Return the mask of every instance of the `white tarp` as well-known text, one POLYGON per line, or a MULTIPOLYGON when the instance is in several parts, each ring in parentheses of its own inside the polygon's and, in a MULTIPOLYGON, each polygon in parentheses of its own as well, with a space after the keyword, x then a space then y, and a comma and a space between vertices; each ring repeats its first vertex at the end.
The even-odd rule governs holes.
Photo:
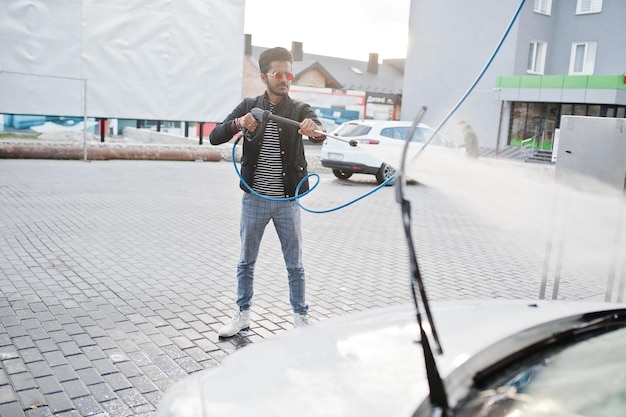
POLYGON ((0 113, 17 114, 82 116, 84 110, 83 93, 86 79, 86 112, 89 117, 98 117, 149 120, 220 121, 241 99, 244 45, 243 29, 245 0, 0 0, 0 113))

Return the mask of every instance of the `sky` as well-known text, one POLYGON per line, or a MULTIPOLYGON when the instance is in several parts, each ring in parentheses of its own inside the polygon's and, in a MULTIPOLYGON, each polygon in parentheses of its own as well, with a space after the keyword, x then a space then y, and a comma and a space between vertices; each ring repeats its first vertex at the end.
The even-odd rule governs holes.
POLYGON ((290 49, 293 41, 302 42, 304 53, 367 61, 370 53, 378 53, 379 60, 406 57, 408 38, 408 21, 410 0, 245 0, 245 9, 244 32, 252 36, 252 46, 269 47, 280 46, 290 49))

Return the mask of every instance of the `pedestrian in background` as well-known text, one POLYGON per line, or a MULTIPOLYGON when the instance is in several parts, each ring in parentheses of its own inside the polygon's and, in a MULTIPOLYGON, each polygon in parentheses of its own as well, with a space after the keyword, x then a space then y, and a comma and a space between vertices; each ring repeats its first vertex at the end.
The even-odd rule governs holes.
MULTIPOLYGON (((308 325, 308 306, 305 301, 305 273, 302 261, 301 209, 292 198, 300 181, 308 175, 302 135, 307 135, 313 142, 321 142, 326 137, 314 131, 325 131, 310 105, 291 99, 288 94, 293 77, 292 68, 293 56, 286 48, 276 47, 265 51, 259 56, 260 77, 266 88, 265 93, 255 98, 245 98, 211 133, 209 139, 213 145, 225 143, 241 130, 244 136, 241 164, 242 180, 240 186, 243 191, 240 227, 241 251, 237 269, 237 310, 229 322, 219 330, 219 337, 229 337, 250 326, 250 311, 252 303, 255 265, 265 227, 272 221, 280 241, 288 278, 290 301, 294 316, 294 326, 308 325), (269 120, 259 123, 250 112, 255 107, 300 122, 299 128, 269 120)), ((298 190, 300 194, 310 189, 306 179, 298 190)))
POLYGON ((465 149, 467 158, 472 159, 478 159, 480 151, 478 138, 476 134, 470 125, 465 121, 459 122, 459 127, 462 131, 464 144, 465 149))

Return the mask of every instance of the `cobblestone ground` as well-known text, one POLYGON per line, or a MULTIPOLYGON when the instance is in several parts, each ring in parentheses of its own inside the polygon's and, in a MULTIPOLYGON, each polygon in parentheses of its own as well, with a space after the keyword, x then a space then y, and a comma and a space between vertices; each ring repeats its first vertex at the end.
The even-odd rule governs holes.
MULTIPOLYGON (((167 387, 190 374, 220 365, 223 358, 238 349, 292 328, 284 267, 278 241, 271 225, 267 229, 257 266, 252 328, 246 334, 222 341, 215 332, 234 312, 235 270, 239 250, 238 229, 241 192, 230 162, 208 162, 0 160, 0 416, 152 416, 167 387)), ((349 207, 326 214, 303 213, 304 259, 308 282, 307 295, 312 322, 356 311, 410 302, 407 247, 394 187, 387 187, 349 207)), ((422 273, 431 299, 500 298, 538 298, 546 248, 546 231, 528 229, 519 234, 496 229, 485 216, 475 216, 463 202, 433 187, 415 183, 406 188, 407 198, 413 203, 413 232, 422 273)), ((338 206, 371 190, 375 184, 371 176, 341 181, 322 171, 319 188, 300 202, 309 209, 322 210, 338 206)), ((588 279, 587 270, 563 263, 559 299, 604 299, 607 263, 587 267, 602 278, 599 282, 588 279)))

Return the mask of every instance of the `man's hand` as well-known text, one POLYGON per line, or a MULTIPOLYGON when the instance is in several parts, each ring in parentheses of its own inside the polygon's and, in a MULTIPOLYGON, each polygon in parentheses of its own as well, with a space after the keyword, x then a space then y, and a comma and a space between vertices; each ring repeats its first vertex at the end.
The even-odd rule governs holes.
POLYGON ((248 113, 243 116, 237 119, 236 120, 236 124, 239 128, 243 129, 244 128, 251 132, 252 132, 257 128, 258 124, 257 120, 255 118, 251 113, 248 113))
POLYGON ((298 131, 299 134, 304 135, 310 138, 321 139, 326 136, 315 131, 325 132, 325 129, 317 124, 311 119, 306 118, 300 124, 300 128, 298 131))

